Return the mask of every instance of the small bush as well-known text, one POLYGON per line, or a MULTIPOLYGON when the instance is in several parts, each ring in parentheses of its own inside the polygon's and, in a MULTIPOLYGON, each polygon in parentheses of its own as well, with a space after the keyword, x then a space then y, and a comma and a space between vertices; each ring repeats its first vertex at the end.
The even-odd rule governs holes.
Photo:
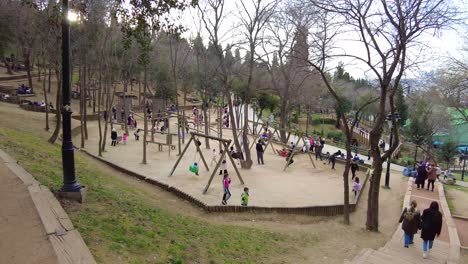
POLYGON ((312 125, 316 125, 325 124, 333 125, 336 124, 336 120, 332 118, 316 118, 312 120, 312 125))
POLYGON ((405 166, 408 164, 410 164, 411 165, 415 163, 414 158, 406 156, 399 159, 397 163, 400 165, 405 166))
POLYGON ((335 141, 343 141, 344 137, 344 136, 343 132, 339 131, 331 131, 327 133, 327 138, 331 139, 335 141))

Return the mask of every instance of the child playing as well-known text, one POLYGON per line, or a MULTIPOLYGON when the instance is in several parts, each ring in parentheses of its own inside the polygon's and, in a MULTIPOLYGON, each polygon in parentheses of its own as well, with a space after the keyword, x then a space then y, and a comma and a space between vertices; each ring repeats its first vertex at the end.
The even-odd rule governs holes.
POLYGON ((355 195, 356 196, 359 191, 360 193, 360 191, 362 187, 361 183, 360 182, 359 177, 355 177, 355 179, 352 185, 352 189, 355 195))
POLYGON ((248 205, 249 195, 249 189, 246 187, 245 186, 244 191, 241 196, 241 204, 242 206, 246 206, 248 205))
POLYGON ((137 129, 135 133, 134 134, 136 142, 137 141, 139 141, 140 133, 140 129, 137 129))
POLYGON ((222 174, 226 175, 227 173, 227 165, 226 160, 223 160, 220 166, 220 171, 219 175, 224 175, 222 174))
POLYGON ((128 136, 125 132, 122 137, 123 143, 125 146, 128 138, 128 136))
POLYGON ((231 194, 229 190, 230 185, 231 181, 229 177, 228 173, 226 173, 224 174, 223 185, 223 197, 222 204, 225 205, 227 204, 227 200, 231 197, 231 194))
POLYGON ((198 172, 199 172, 198 164, 196 161, 194 164, 189 167, 189 170, 194 173, 195 173, 195 175, 199 176, 198 172))
POLYGON ((217 158, 218 156, 215 148, 213 148, 212 154, 212 158, 210 164, 211 166, 214 162, 214 164, 217 164, 217 158))

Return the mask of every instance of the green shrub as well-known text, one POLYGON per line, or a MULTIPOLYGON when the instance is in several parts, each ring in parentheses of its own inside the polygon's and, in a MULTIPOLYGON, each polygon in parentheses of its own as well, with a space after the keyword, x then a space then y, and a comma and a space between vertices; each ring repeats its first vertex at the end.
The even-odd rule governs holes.
POLYGON ((409 163, 411 165, 415 163, 414 158, 406 156, 399 159, 397 163, 400 165, 405 166, 409 163))
POLYGON ((327 134, 327 138, 331 139, 335 141, 343 141, 344 137, 344 135, 342 131, 329 131, 327 134))
POLYGON ((325 124, 335 125, 336 124, 336 120, 332 118, 314 118, 312 121, 312 125, 316 125, 325 124))

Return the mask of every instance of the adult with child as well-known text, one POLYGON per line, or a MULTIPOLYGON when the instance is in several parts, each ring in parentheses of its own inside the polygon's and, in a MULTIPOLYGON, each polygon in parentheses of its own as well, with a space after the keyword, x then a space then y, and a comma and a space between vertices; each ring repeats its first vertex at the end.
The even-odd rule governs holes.
POLYGON ((263 145, 261 140, 259 139, 257 143, 256 144, 257 160, 258 164, 260 164, 260 161, 262 165, 264 165, 264 161, 263 157, 264 151, 263 145))
POLYGON ((433 201, 430 205, 430 207, 424 210, 421 219, 422 219, 421 230, 421 237, 423 240, 423 258, 427 258, 428 255, 433 246, 433 242, 436 236, 440 235, 442 227, 442 215, 439 210, 439 206, 437 202, 433 201))
POLYGON ((402 229, 404 232, 404 247, 407 248, 411 244, 413 244, 414 234, 416 234, 421 227, 421 216, 419 211, 417 208, 417 203, 414 199, 410 204, 409 208, 405 208, 402 213, 399 220, 399 223, 402 223, 402 229))

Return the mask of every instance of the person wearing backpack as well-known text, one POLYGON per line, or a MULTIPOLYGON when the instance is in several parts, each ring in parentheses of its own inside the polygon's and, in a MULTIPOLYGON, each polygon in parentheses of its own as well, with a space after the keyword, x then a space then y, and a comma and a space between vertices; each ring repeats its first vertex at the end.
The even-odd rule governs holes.
POLYGON ((400 223, 402 223, 402 228, 404 232, 404 247, 407 249, 410 244, 413 244, 413 240, 414 236, 421 227, 421 218, 419 210, 417 208, 417 203, 414 199, 411 203, 409 208, 405 208, 400 217, 399 222, 400 223))
POLYGON ((439 210, 439 206, 437 202, 433 201, 430 206, 430 207, 424 210, 422 215, 421 236, 423 240, 423 258, 427 258, 428 254, 432 248, 434 239, 436 235, 439 236, 441 232, 442 226, 442 215, 439 210))

